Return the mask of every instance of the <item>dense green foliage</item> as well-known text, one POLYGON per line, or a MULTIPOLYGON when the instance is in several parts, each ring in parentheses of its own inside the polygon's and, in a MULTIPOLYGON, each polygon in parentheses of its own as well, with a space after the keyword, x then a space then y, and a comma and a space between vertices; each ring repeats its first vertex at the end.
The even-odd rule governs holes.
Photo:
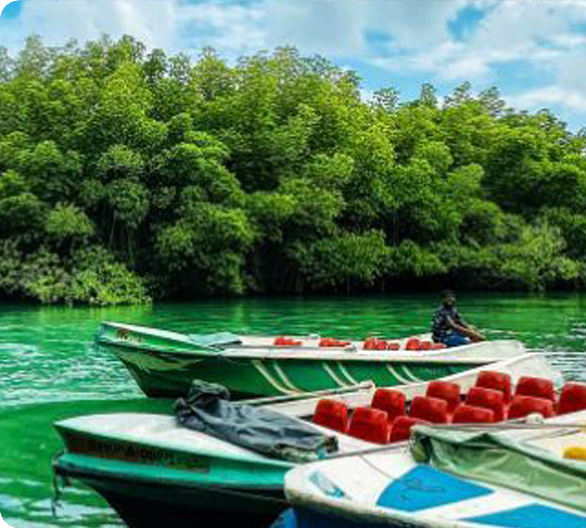
POLYGON ((392 88, 379 91, 371 102, 361 101, 358 77, 318 57, 304 58, 291 48, 244 58, 232 66, 208 49, 194 63, 182 55, 169 57, 161 50, 146 51, 140 43, 127 36, 116 43, 107 40, 53 50, 32 37, 16 59, 0 49, 0 292, 8 296, 38 299, 44 302, 86 302, 98 304, 145 301, 149 298, 256 292, 350 291, 447 284, 470 287, 542 289, 547 286, 579 286, 586 275, 586 166, 584 135, 572 133, 548 111, 531 114, 507 108, 495 88, 475 95, 466 83, 440 103, 433 87, 425 84, 418 99, 403 103, 392 88))

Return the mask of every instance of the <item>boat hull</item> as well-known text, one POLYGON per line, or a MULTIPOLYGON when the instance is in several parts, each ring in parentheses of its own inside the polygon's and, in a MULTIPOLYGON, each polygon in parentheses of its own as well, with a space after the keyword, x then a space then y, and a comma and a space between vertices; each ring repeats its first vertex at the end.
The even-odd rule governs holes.
POLYGON ((112 475, 99 475, 90 471, 81 471, 62 460, 55 462, 55 473, 60 476, 79 480, 100 494, 124 521, 131 528, 145 528, 155 526, 164 526, 171 521, 174 527, 183 528, 193 527, 196 523, 204 527, 221 516, 223 522, 243 522, 247 525, 268 526, 287 506, 282 487, 270 487, 253 489, 231 486, 184 486, 160 480, 139 482, 112 475))
POLYGON ((186 394, 194 379, 221 384, 230 390, 234 398, 245 398, 300 394, 317 391, 352 387, 369 380, 379 386, 394 386, 425 382, 459 373, 524 354, 524 347, 516 341, 498 341, 472 344, 447 350, 429 351, 379 351, 365 350, 361 342, 353 342, 348 347, 328 348, 319 347, 315 338, 300 338, 298 347, 273 347, 271 338, 254 336, 242 336, 242 343, 223 346, 201 346, 187 335, 157 329, 114 323, 103 323, 96 337, 96 343, 116 355, 129 371, 145 394, 152 397, 178 397, 186 394))
POLYGON ((220 384, 230 389, 234 398, 250 398, 260 396, 274 396, 350 387, 370 380, 379 386, 394 386, 428 381, 460 373, 480 365, 476 362, 412 362, 348 361, 336 360, 332 361, 299 359, 285 359, 205 357, 187 358, 178 354, 131 350, 110 345, 110 350, 116 355, 129 371, 146 396, 171 398, 186 395, 194 379, 220 384))

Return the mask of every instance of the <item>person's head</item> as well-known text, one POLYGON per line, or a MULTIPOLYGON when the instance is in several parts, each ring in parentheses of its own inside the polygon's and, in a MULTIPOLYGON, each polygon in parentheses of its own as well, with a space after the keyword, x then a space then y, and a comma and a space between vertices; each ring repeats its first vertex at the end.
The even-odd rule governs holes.
POLYGON ((442 304, 447 307, 451 307, 456 305, 456 298, 455 294, 453 290, 444 290, 442 293, 442 304))

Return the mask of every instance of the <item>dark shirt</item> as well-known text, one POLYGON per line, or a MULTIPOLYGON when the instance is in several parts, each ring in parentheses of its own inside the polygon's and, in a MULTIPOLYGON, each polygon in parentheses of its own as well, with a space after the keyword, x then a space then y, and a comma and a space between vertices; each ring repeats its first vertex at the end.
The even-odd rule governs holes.
POLYGON ((457 324, 464 325, 463 321, 460 316, 458 310, 454 307, 447 307, 442 305, 436 311, 432 319, 432 325, 431 327, 433 342, 444 342, 450 334, 454 332, 454 329, 448 324, 448 318, 457 324))

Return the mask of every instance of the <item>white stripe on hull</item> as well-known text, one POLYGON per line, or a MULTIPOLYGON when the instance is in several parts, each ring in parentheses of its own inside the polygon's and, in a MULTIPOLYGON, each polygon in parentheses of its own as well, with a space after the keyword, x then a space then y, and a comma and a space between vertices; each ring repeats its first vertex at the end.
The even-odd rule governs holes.
POLYGON ((322 362, 322 366, 324 369, 339 387, 346 387, 350 386, 349 384, 340 379, 326 362, 322 362))
POLYGON ((262 362, 261 360, 253 360, 252 363, 260 374, 267 380, 272 387, 280 392, 280 393, 288 395, 296 394, 296 391, 291 390, 283 386, 276 380, 274 378, 262 362))
POLYGON ((347 379, 351 385, 357 385, 359 382, 353 378, 341 362, 337 362, 337 365, 339 369, 342 373, 347 379))
POLYGON ((280 366, 277 361, 273 361, 272 365, 274 369, 279 375, 283 384, 287 387, 293 391, 297 393, 303 393, 304 391, 295 386, 290 380, 286 374, 280 366))

